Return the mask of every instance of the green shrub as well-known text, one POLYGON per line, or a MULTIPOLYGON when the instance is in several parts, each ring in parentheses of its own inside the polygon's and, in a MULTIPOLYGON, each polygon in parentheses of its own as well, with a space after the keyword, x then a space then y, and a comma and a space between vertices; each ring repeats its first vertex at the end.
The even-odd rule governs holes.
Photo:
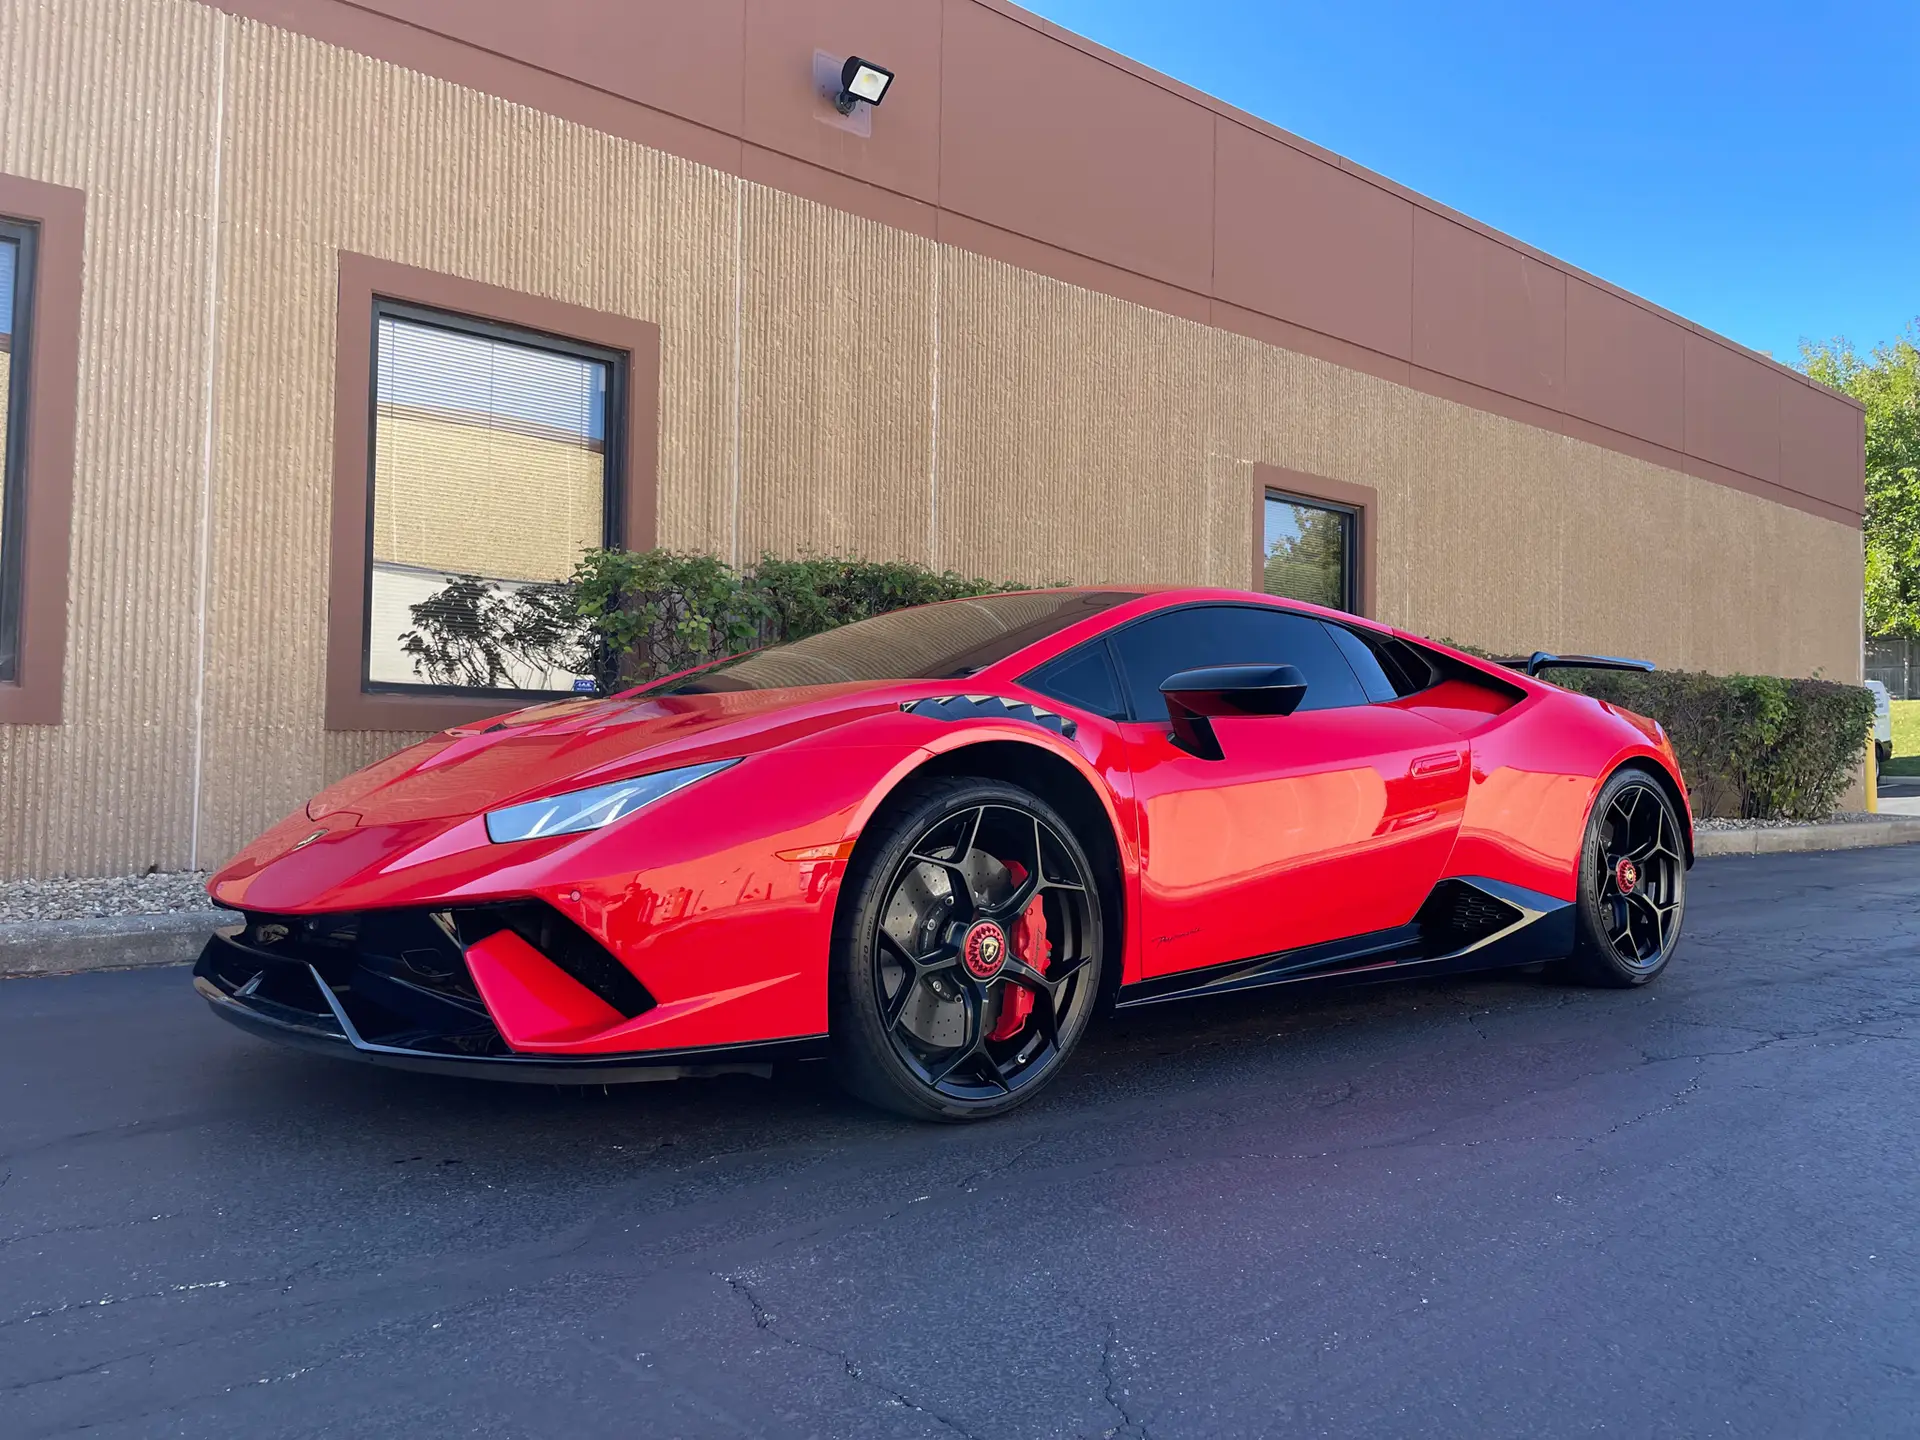
MULTIPOLYGON (((1680 671, 1632 672, 1570 669, 1549 671, 1553 683, 1660 721, 1676 749, 1696 817, 1816 820, 1830 815, 1862 762, 1873 713, 1872 694, 1863 687, 1824 681, 1680 671)), ((1487 650, 1445 639, 1442 643, 1482 658, 1494 658, 1487 650)))
POLYGON ((1030 588, 1020 584, 1000 584, 906 562, 872 562, 852 558, 812 557, 788 560, 764 554, 744 578, 744 586, 765 609, 762 643, 796 639, 844 624, 897 609, 944 600, 1030 588))
POLYGON ((656 549, 642 552, 589 551, 566 582, 515 587, 470 576, 457 578, 411 611, 415 627, 400 639, 421 677, 435 683, 497 688, 508 682, 510 663, 558 674, 588 674, 603 694, 700 665, 731 654, 808 635, 905 606, 1023 588, 905 562, 877 562, 848 557, 781 558, 767 555, 743 572, 711 556, 656 549))
POLYGON ((568 585, 580 624, 588 669, 603 694, 757 646, 766 627, 767 611, 733 568, 711 556, 655 550, 640 552, 609 550, 590 552, 581 561, 568 585))
POLYGON ((1863 687, 1824 681, 1745 675, 1719 676, 1683 671, 1645 673, 1571 670, 1553 672, 1555 683, 1661 721, 1675 745, 1697 815, 1758 819, 1815 820, 1830 815, 1861 763, 1873 711, 1872 695, 1863 687))

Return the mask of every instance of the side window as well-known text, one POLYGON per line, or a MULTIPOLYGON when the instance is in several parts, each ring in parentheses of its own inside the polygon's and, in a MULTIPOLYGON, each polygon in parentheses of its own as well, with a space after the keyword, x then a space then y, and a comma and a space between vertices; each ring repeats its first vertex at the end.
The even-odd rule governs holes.
POLYGON ((1066 704, 1109 718, 1123 718, 1126 711, 1115 677, 1105 640, 1097 640, 1052 661, 1023 679, 1024 684, 1042 694, 1066 704))
POLYGON ((1380 658, 1361 636, 1343 626, 1330 624, 1326 627, 1354 671, 1369 701, 1377 703, 1395 699, 1399 693, 1383 668, 1380 658))
POLYGON ((1165 717, 1165 705, 1158 686, 1169 675, 1194 667, 1242 663, 1287 663, 1299 668, 1308 682, 1303 711, 1365 705, 1368 697, 1326 626, 1311 617, 1257 606, 1195 606, 1154 616, 1114 633, 1111 640, 1123 674, 1123 688, 1134 720, 1156 721, 1165 717))
POLYGON ((1416 650, 1393 637, 1354 631, 1338 624, 1326 624, 1328 629, 1353 669, 1370 701, 1381 702, 1421 692, 1436 682, 1432 667, 1416 650))

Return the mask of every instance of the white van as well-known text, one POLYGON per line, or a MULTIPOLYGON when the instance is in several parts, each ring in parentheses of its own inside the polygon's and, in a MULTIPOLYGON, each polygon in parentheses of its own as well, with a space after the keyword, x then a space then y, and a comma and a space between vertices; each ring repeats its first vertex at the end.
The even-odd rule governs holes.
POLYGON ((1874 696, 1874 715, 1872 731, 1877 763, 1884 764, 1893 757, 1890 696, 1885 684, 1876 680, 1869 680, 1864 683, 1874 696))

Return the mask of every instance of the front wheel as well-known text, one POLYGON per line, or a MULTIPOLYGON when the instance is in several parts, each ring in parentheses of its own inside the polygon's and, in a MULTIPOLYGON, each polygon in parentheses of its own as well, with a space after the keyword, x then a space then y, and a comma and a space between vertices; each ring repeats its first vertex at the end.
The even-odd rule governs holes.
POLYGON ((983 779, 951 778, 913 786, 879 816, 850 869, 836 921, 832 969, 831 1026, 835 1066, 845 1087, 873 1104, 916 1118, 954 1122, 990 1117, 1029 1099, 1058 1073, 1083 1034, 1098 996, 1104 947, 1099 886, 1087 853, 1067 823, 1041 798, 1019 787, 983 779))
POLYGON ((1589 820, 1582 857, 1574 952, 1564 967, 1571 978, 1584 983, 1623 988, 1645 984, 1664 970, 1678 942, 1684 913, 1686 868, 1682 823, 1669 795, 1649 773, 1627 769, 1612 776, 1601 789, 1589 820))

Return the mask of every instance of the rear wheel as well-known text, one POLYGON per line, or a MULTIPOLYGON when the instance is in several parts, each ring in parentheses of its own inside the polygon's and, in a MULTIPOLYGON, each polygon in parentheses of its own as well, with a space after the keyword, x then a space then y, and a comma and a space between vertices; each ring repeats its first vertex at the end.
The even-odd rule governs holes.
POLYGON ((876 821, 847 877, 836 925, 832 979, 832 1041, 837 1070, 846 1087, 869 1102, 916 1118, 953 1121, 987 1118, 1029 1099, 1058 1073, 1083 1033, 1098 998, 1103 948, 1099 884, 1086 852, 1066 822, 1037 795, 1001 782, 960 777, 913 786, 876 821))
POLYGON ((1686 868, 1682 822, 1666 792, 1652 776, 1638 769, 1618 772, 1604 785, 1594 805, 1583 850, 1574 953, 1565 965, 1569 977, 1584 983, 1622 988, 1645 984, 1664 970, 1678 941, 1684 913, 1686 868))

